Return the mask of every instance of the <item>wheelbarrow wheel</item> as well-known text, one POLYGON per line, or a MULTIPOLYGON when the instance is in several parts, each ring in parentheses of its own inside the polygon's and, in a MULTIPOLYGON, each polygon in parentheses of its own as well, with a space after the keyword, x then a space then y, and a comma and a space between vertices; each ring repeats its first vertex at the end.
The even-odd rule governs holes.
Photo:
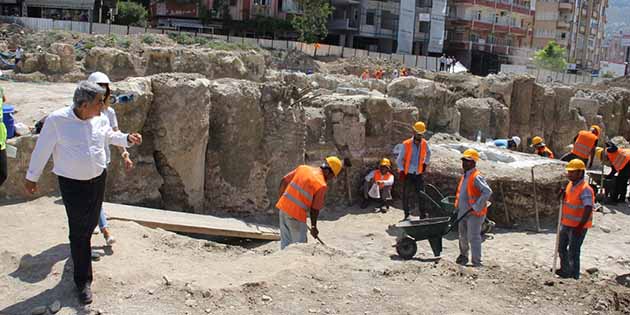
POLYGON ((416 241, 408 237, 405 237, 397 242, 396 247, 397 252, 400 257, 406 260, 410 259, 414 257, 417 251, 417 246, 416 241))

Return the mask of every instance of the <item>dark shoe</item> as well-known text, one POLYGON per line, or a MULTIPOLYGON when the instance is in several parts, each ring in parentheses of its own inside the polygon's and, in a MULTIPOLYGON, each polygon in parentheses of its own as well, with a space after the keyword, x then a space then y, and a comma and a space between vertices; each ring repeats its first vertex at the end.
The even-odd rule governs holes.
POLYGON ((369 200, 365 199, 364 199, 361 204, 360 207, 361 209, 365 209, 367 208, 369 204, 369 200))
POLYGON ((86 304, 91 304, 93 300, 92 297, 92 293, 90 284, 86 284, 79 292, 79 299, 81 303, 86 304))
POLYGON ((455 262, 460 265, 464 265, 463 266, 467 264, 468 262, 468 258, 462 255, 458 256, 455 262))
POLYGON ((559 269, 555 271, 555 274, 561 278, 565 279, 568 278, 572 277, 565 272, 560 269, 559 269))

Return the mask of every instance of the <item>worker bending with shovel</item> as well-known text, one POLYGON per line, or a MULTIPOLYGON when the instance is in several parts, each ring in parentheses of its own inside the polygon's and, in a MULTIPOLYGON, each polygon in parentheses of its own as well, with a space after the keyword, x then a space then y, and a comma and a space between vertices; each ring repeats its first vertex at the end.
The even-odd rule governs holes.
POLYGON ((479 160, 479 153, 473 149, 467 149, 462 156, 462 166, 464 173, 459 182, 456 195, 455 207, 458 211, 459 225, 459 242, 460 254, 456 260, 456 264, 465 265, 468 263, 468 253, 470 248, 473 267, 482 267, 482 250, 481 246, 482 240, 481 234, 482 226, 487 213, 487 202, 493 193, 485 179, 476 168, 476 164, 479 160))
POLYGON ((630 150, 624 149, 619 149, 613 142, 607 142, 606 144, 607 148, 605 150, 603 148, 597 148, 596 155, 602 162, 609 161, 612 168, 611 172, 607 176, 607 178, 612 179, 617 174, 614 190, 611 195, 612 202, 625 202, 627 192, 628 182, 630 178, 630 154, 630 150), (602 152, 605 151, 606 155, 602 152))
POLYGON ((558 237, 558 252, 560 259, 561 269, 556 270, 556 274, 562 278, 570 278, 579 279, 580 271, 580 250, 588 229, 592 226, 592 212, 595 199, 594 191, 584 178, 586 167, 584 162, 578 158, 570 161, 566 167, 567 175, 569 181, 563 193, 563 201, 561 219, 561 226, 558 237))
POLYGON ((578 135, 574 138, 574 142, 572 151, 568 153, 561 157, 562 161, 568 162, 574 159, 580 159, 586 164, 592 165, 592 162, 598 142, 598 140, 601 135, 601 128, 596 125, 592 125, 590 131, 585 130, 579 131, 578 135))
POLYGON ((314 167, 306 165, 300 165, 284 177, 281 182, 279 194, 279 200, 276 205, 279 210, 279 219, 281 243, 281 249, 285 248, 289 245, 295 243, 306 243, 308 226, 306 220, 310 213, 311 225, 310 232, 314 238, 318 238, 317 220, 319 212, 324 207, 325 196, 327 189, 327 182, 338 176, 342 169, 342 162, 337 156, 331 156, 326 158, 323 164, 319 167, 314 167))

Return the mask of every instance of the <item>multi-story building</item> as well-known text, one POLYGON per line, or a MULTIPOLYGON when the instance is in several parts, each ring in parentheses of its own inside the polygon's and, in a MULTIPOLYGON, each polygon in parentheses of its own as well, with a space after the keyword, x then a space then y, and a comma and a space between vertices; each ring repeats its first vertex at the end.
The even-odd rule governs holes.
POLYGON ((628 61, 630 47, 630 33, 624 34, 621 30, 620 32, 609 36, 606 38, 602 45, 602 60, 611 63, 622 64, 628 61))
POLYGON ((372 0, 332 0, 334 10, 328 25, 329 35, 327 42, 345 46, 388 53, 393 52, 424 55, 431 54, 439 54, 443 51, 444 31, 444 22, 447 5, 446 0, 392 0, 388 1, 372 0))
POLYGON ((606 10, 608 6, 608 0, 537 0, 533 46, 538 49, 543 48, 549 41, 553 40, 567 49, 567 58, 571 68, 586 70, 599 69, 599 63, 601 59, 601 46, 603 42, 606 22, 606 10))
POLYGON ((535 11, 530 0, 452 0, 449 13, 447 27, 446 53, 450 56, 452 55, 470 69, 472 73, 483 75, 494 72, 498 72, 501 63, 526 63, 531 55, 531 47, 534 15, 535 11))
POLYGON ((0 0, 0 14, 5 15, 16 15, 41 18, 47 18, 63 20, 88 21, 95 7, 95 0, 0 0))

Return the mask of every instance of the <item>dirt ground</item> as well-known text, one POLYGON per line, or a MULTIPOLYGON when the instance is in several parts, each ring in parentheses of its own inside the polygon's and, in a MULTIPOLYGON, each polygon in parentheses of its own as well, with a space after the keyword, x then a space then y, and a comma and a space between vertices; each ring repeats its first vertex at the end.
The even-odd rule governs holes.
POLYGON ((28 83, 5 81, 0 81, 0 85, 3 89, 7 100, 6 103, 15 106, 16 112, 14 116, 16 123, 20 122, 29 126, 33 126, 35 122, 54 110, 71 104, 74 91, 76 87, 76 83, 28 83))
POLYGON ((30 314, 33 308, 60 301, 63 309, 57 314, 617 314, 630 313, 630 289, 615 283, 615 276, 630 272, 629 232, 625 229, 630 223, 630 211, 627 206, 594 214, 595 226, 589 232, 583 247, 581 281, 551 278, 550 272, 555 236, 552 230, 538 234, 522 229, 515 230, 497 229, 484 240, 484 268, 476 269, 455 265, 454 260, 458 253, 456 235, 446 236, 442 259, 434 259, 427 241, 419 242, 419 252, 413 260, 399 260, 393 247, 395 238, 388 233, 388 226, 397 222, 403 213, 395 209, 384 214, 350 208, 342 211, 324 212, 319 225, 321 237, 330 248, 315 243, 293 246, 284 251, 279 251, 279 242, 244 242, 240 246, 223 244, 143 227, 130 222, 110 221, 111 229, 118 241, 112 248, 107 248, 101 235, 94 235, 93 248, 104 256, 94 264, 94 303, 87 307, 79 306, 73 289, 65 212, 58 197, 51 196, 24 203, 2 204, 0 209, 0 314, 30 314), (590 275, 584 271, 596 267, 598 272, 590 275))

